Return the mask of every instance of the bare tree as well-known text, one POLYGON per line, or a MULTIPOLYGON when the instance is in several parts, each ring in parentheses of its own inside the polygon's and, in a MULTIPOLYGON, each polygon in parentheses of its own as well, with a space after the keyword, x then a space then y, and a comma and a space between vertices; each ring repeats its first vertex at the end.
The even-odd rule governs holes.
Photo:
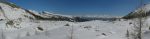
MULTIPOLYGON (((138 14, 136 16, 139 18, 134 20, 137 20, 135 24, 137 25, 134 25, 134 33, 132 33, 134 37, 134 39, 142 39, 142 33, 141 35, 142 31, 142 27, 143 25, 142 18, 145 17, 146 17, 146 12, 145 14, 144 8, 141 7, 139 11, 140 12, 135 12, 138 14)), ((143 0, 140 0, 141 4, 140 2, 140 6, 143 6, 143 0)))
POLYGON ((143 24, 141 16, 139 19, 139 27, 137 37, 138 35, 138 39, 142 39, 141 35, 142 31, 142 26, 143 24))
POLYGON ((126 33, 128 33, 126 35, 127 39, 129 39, 129 31, 127 29, 126 33))
POLYGON ((5 39, 5 37, 3 29, 2 29, 1 33, 2 39, 5 39))
POLYGON ((127 39, 142 39, 141 35, 142 31, 142 24, 143 26, 142 19, 140 18, 132 20, 134 21, 134 23, 130 30, 128 30, 126 31, 126 35, 127 39))
POLYGON ((74 29, 74 28, 75 27, 71 26, 70 38, 71 39, 73 39, 74 29))

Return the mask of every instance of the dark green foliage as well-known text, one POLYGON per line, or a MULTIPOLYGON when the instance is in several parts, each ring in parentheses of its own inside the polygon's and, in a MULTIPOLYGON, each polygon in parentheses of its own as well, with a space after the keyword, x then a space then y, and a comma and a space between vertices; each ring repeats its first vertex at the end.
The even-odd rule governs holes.
POLYGON ((34 19, 35 18, 25 15, 23 16, 26 17, 30 19, 34 19))
POLYGON ((83 28, 87 28, 88 29, 93 27, 91 26, 86 26, 83 28))
POLYGON ((90 21, 90 20, 79 17, 74 17, 74 21, 79 22, 81 22, 90 21))
POLYGON ((0 19, 0 21, 4 20, 5 19, 0 19))
POLYGON ((102 35, 107 36, 105 33, 102 33, 102 35))
POLYGON ((127 15, 122 18, 126 19, 130 19, 133 18, 132 14, 134 13, 132 12, 127 15))
POLYGON ((64 25, 67 26, 71 26, 68 24, 64 25))
POLYGON ((7 23, 6 24, 10 25, 14 25, 14 23, 11 19, 11 21, 7 21, 7 23))
POLYGON ((132 22, 128 23, 131 24, 132 24, 132 22))

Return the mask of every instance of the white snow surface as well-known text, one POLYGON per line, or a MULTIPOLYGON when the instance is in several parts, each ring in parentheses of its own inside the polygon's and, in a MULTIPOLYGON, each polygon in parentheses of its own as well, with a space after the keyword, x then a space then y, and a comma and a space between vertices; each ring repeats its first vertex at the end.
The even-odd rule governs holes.
MULTIPOLYGON (((70 39, 71 37, 69 36, 73 36, 72 37, 72 39, 126 39, 125 34, 126 36, 126 31, 128 27, 129 26, 131 26, 127 23, 130 21, 113 21, 115 22, 102 21, 94 20, 96 21, 82 22, 75 22, 59 21, 42 21, 32 22, 28 22, 26 21, 21 23, 20 26, 22 28, 17 29, 19 28, 7 28, 4 26, 0 26, 4 28, 1 29, 2 36, 1 34, 0 37, 2 37, 6 39, 70 39), (37 29, 39 28, 36 27, 40 27, 43 28, 43 31, 37 29), (67 24, 69 24, 69 26, 64 26, 67 24), (72 31, 73 32, 72 34, 74 35, 71 35, 71 33, 72 31)), ((0 25, 5 25, 1 23, 0 25)), ((2 21, 0 21, 0 22, 4 22, 2 21)))

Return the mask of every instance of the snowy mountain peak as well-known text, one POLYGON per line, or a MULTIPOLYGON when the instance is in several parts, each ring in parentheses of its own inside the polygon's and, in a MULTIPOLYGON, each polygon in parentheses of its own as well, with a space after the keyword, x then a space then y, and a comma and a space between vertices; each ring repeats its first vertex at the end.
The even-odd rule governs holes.
POLYGON ((32 16, 33 18, 33 16, 26 12, 24 9, 10 6, 10 5, 4 3, 0 3, 0 12, 1 10, 0 14, 1 18, 0 19, 4 19, 11 20, 22 18, 20 19, 25 19, 30 16, 32 16))
POLYGON ((150 10, 150 4, 145 4, 142 8, 145 12, 149 12, 150 10))
POLYGON ((136 18, 149 16, 150 14, 150 4, 146 4, 136 10, 132 12, 131 12, 127 15, 122 18, 129 19, 136 18))

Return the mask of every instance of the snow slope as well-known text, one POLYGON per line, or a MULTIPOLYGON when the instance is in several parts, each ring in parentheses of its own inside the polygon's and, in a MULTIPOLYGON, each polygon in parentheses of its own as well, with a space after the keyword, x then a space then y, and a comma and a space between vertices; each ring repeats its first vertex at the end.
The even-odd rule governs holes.
POLYGON ((10 20, 22 18, 22 19, 26 19, 25 15, 28 16, 32 16, 33 18, 33 16, 27 13, 26 12, 26 11, 20 8, 14 8, 10 6, 3 3, 0 3, 1 15, 1 17, 2 15, 4 19, 9 19, 10 20))
POLYGON ((129 19, 142 17, 150 16, 149 13, 150 15, 150 4, 146 4, 137 9, 132 12, 131 12, 127 15, 122 18, 129 19))
POLYGON ((22 24, 20 25, 22 26, 26 26, 26 27, 19 29, 1 29, 4 31, 0 33, 2 33, 5 35, 0 36, 0 37, 4 37, 6 39, 71 39, 71 33, 73 34, 72 37, 72 39, 126 39, 126 31, 129 25, 130 27, 129 23, 128 25, 129 21, 120 21, 122 22, 118 21, 111 22, 107 21, 102 21, 94 20, 96 21, 82 22, 75 22, 59 21, 39 21, 38 23, 36 22, 37 23, 31 22, 25 22, 22 24), (44 28, 43 29, 42 31, 37 28, 38 27, 44 28), (69 24, 67 27, 66 24, 69 24))

